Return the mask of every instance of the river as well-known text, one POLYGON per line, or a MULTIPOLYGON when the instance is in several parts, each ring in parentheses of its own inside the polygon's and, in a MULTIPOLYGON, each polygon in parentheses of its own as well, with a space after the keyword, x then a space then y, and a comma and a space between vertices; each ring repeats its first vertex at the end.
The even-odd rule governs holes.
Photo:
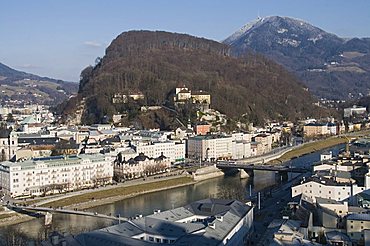
MULTIPOLYGON (((192 185, 153 193, 145 194, 115 202, 111 204, 100 206, 89 210, 104 214, 118 214, 123 217, 132 217, 138 214, 147 215, 153 213, 155 209, 165 210, 185 205, 194 201, 211 197, 218 197, 226 191, 239 191, 247 195, 251 184, 253 193, 267 187, 275 185, 281 181, 277 179, 274 172, 266 171, 256 171, 254 177, 241 180, 237 174, 208 180, 192 185)), ((52 230, 56 230, 60 232, 66 232, 74 234, 86 231, 105 227, 111 225, 112 221, 103 219, 74 215, 54 214, 53 219, 52 230)), ((12 231, 21 233, 30 239, 35 239, 40 238, 44 235, 45 231, 43 226, 44 218, 40 218, 7 227, 7 232, 12 231)), ((321 151, 320 151, 291 160, 286 164, 298 167, 309 166, 314 162, 319 161, 321 151)), ((339 145, 329 149, 335 156, 344 145, 339 145)), ((5 227, 0 230, 0 236, 5 236, 5 227)), ((289 178, 295 177, 290 175, 289 178)))

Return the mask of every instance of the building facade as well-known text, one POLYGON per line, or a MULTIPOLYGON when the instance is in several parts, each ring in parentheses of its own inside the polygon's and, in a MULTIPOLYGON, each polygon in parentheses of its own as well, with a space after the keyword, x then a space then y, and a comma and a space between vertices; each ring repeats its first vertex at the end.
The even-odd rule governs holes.
POLYGON ((365 187, 360 187, 356 184, 335 182, 334 180, 326 178, 320 177, 312 177, 302 181, 302 183, 292 187, 292 197, 296 196, 301 195, 313 203, 316 203, 316 199, 317 197, 335 200, 336 201, 343 201, 365 190, 365 187))
POLYGON ((156 158, 150 158, 142 153, 137 156, 129 159, 125 159, 115 162, 114 169, 114 175, 119 181, 124 180, 143 177, 165 172, 169 170, 171 166, 171 161, 164 156, 160 156, 156 158))
POLYGON ((162 142, 146 141, 147 142, 141 141, 132 142, 133 148, 136 152, 137 153, 142 153, 146 155, 151 158, 156 158, 163 155, 167 157, 172 163, 184 161, 185 157, 186 150, 185 147, 186 147, 184 142, 166 141, 162 142))
POLYGON ((37 196, 45 194, 67 191, 89 187, 97 186, 101 184, 111 183, 113 175, 113 161, 111 157, 100 155, 59 156, 39 158, 22 162, 10 162, 8 161, 0 163, 0 182, 2 191, 12 197, 29 196, 37 196))
POLYGON ((210 135, 206 135, 204 136, 200 136, 190 137, 187 142, 188 150, 188 158, 199 160, 214 161, 218 159, 228 159, 232 158, 232 150, 233 146, 232 141, 232 136, 210 135))
POLYGON ((5 161, 13 158, 16 154, 16 152, 18 148, 18 138, 15 132, 11 131, 7 129, 4 129, 0 130, 0 161, 5 161))
POLYGON ((351 214, 347 216, 346 229, 347 227, 347 235, 351 238, 352 242, 356 243, 359 245, 369 245, 365 243, 365 231, 368 231, 370 227, 370 214, 351 214))

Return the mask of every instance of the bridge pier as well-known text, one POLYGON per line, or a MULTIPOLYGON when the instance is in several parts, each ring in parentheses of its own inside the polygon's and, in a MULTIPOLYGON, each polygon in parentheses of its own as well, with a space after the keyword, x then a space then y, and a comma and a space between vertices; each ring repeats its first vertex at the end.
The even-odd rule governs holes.
POLYGON ((287 181, 289 177, 288 172, 289 171, 278 171, 279 180, 283 181, 287 181))
POLYGON ((251 177, 255 176, 254 175, 253 170, 251 170, 247 171, 243 169, 239 169, 240 178, 243 179, 251 177))

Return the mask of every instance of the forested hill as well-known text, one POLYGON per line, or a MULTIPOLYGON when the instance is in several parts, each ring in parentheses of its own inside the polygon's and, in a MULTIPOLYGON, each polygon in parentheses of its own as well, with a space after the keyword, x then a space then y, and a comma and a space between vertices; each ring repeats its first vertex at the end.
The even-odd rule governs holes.
POLYGON ((289 73, 281 66, 260 56, 250 55, 242 59, 229 56, 229 46, 217 42, 184 34, 180 34, 157 31, 129 31, 119 35, 106 50, 106 55, 93 67, 88 67, 82 71, 78 98, 73 99, 64 109, 64 114, 74 113, 75 107, 84 97, 85 107, 82 119, 82 123, 100 122, 104 116, 110 116, 115 113, 131 110, 127 104, 112 104, 112 97, 115 93, 127 91, 141 91, 145 96, 144 105, 161 105, 169 101, 171 91, 180 84, 185 84, 192 90, 204 90, 210 92, 212 96, 212 107, 231 117, 239 117, 245 113, 248 120, 255 122, 261 122, 267 119, 293 119, 305 116, 311 116, 317 112, 312 104, 313 100, 310 94, 296 78, 289 73))

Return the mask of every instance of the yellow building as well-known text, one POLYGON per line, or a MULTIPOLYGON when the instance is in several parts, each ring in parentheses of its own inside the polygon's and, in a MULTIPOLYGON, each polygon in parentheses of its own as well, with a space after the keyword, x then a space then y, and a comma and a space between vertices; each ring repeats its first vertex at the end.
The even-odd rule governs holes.
POLYGON ((305 125, 303 129, 304 133, 304 136, 308 137, 313 136, 325 135, 329 134, 327 125, 325 124, 314 123, 310 123, 310 124, 305 125))
POLYGON ((208 93, 204 91, 200 90, 192 93, 191 94, 192 103, 198 103, 211 104, 211 95, 208 93))

